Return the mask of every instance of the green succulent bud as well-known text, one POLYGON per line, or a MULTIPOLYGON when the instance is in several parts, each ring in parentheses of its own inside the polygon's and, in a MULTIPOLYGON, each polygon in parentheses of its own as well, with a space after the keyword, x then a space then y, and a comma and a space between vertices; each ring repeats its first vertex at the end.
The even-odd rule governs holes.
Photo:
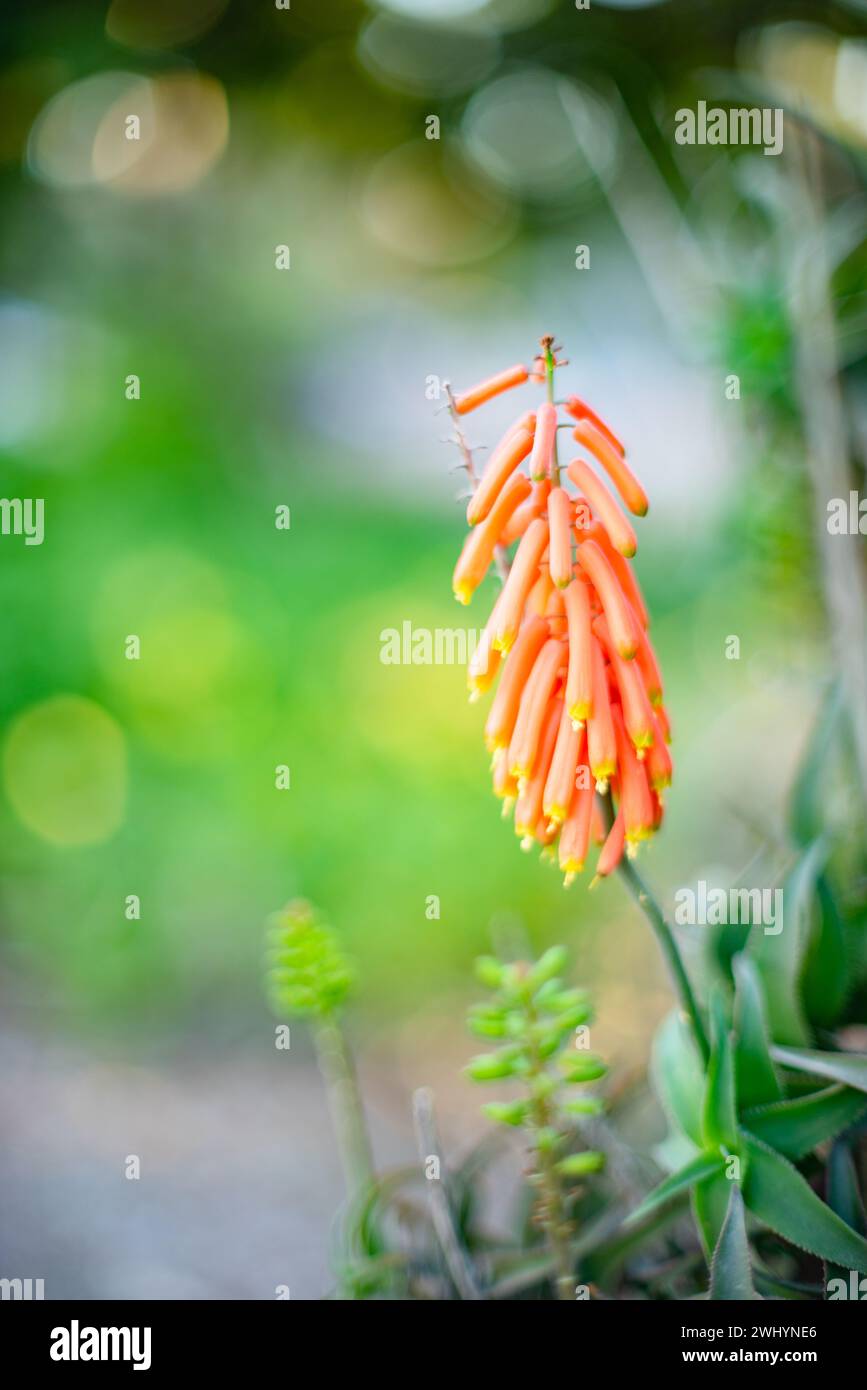
POLYGON ((550 982, 557 987, 549 992, 541 991, 537 997, 539 1002, 543 1002, 546 1010, 555 1014, 571 1013, 580 1009, 589 1017, 592 1012, 589 996, 586 991, 579 989, 561 989, 557 981, 550 982))
POLYGON ((510 1102, 492 1102, 485 1104, 482 1108, 482 1112, 490 1119, 496 1122, 515 1127, 520 1126, 526 1122, 529 1111, 528 1103, 523 1101, 510 1102))
POLYGON ((605 1158, 604 1154, 596 1151, 585 1151, 583 1152, 569 1155, 557 1162, 557 1170, 564 1176, 578 1177, 597 1172, 604 1166, 605 1158))
POLYGON ((556 998, 563 990, 563 981, 558 978, 552 978, 545 982, 535 994, 534 999, 537 1008, 547 1012, 551 1007, 549 1001, 556 998))
POLYGON ((566 1114, 575 1115, 598 1115, 604 1112, 604 1104, 600 1097, 588 1096, 570 1100, 566 1100, 561 1103, 561 1108, 566 1114))
POLYGON ((488 955, 476 958, 475 969, 476 976, 482 984, 491 989, 498 989, 502 986, 503 980, 504 968, 495 957, 488 955))
POLYGON ((484 1005, 479 1005, 472 1009, 468 1017, 468 1028, 477 1036, 496 1039, 507 1037, 507 1021, 506 1016, 502 1010, 484 1005))
POLYGON ((516 1047, 506 1047, 492 1053, 480 1054, 472 1059, 465 1069, 468 1076, 473 1080, 482 1082, 507 1078, 519 1074, 522 1058, 521 1049, 516 1047))
POLYGON ((269 920, 266 985, 271 1006, 276 1014, 304 1016, 329 1014, 342 1007, 352 990, 355 978, 351 965, 343 953, 335 933, 311 904, 303 900, 294 900, 269 920))
POLYGON ((606 1074, 607 1068, 598 1055, 590 1053, 567 1053, 559 1058, 559 1064, 567 1081, 573 1084, 578 1084, 599 1079, 606 1074))
POLYGON ((568 963, 568 953, 565 947, 558 945, 547 949, 536 963, 532 966, 528 974, 526 983, 529 988, 533 993, 555 977, 560 975, 568 963))

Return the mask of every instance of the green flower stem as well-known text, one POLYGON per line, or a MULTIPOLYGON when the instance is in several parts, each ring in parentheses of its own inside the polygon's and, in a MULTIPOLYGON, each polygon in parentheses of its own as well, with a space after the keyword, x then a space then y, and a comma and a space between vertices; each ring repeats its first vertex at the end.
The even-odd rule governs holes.
POLYGON ((338 1146, 347 1194, 351 1199, 367 1189, 373 1181, 374 1171, 371 1149, 360 1092, 350 1050, 340 1022, 335 1013, 325 1013, 314 1032, 315 1043, 319 1065, 326 1085, 338 1146))
MULTIPOLYGON (((651 925, 669 969, 683 1011, 688 1021, 702 1061, 707 1066, 710 1054, 708 1039, 694 993, 673 933, 661 908, 628 856, 624 855, 617 870, 621 880, 651 925)), ((604 799, 606 805, 609 828, 614 818, 610 791, 604 799)))
MULTIPOLYGON (((555 1285, 558 1300, 571 1302, 574 1297, 574 1272, 571 1248, 574 1231, 565 1210, 560 1176, 556 1170, 556 1157, 545 1145, 536 1143, 536 1158, 542 1205, 541 1224, 546 1234, 556 1270, 555 1285)), ((553 1118, 548 1098, 543 1095, 532 1095, 532 1083, 545 1074, 544 1062, 539 1054, 538 1046, 533 1040, 529 1047, 530 1061, 529 1080, 531 1084, 531 1112, 538 1131, 543 1133, 551 1128, 553 1118)), ((528 998, 526 1007, 528 1034, 531 1039, 533 1025, 537 1021, 532 999, 528 998)))
MULTIPOLYGON (((555 364, 553 348, 553 339, 545 339, 544 344, 547 396, 549 404, 554 404, 554 370, 555 364)), ((555 488, 560 485, 560 473, 559 469, 557 435, 555 430, 552 461, 552 484, 555 488)))

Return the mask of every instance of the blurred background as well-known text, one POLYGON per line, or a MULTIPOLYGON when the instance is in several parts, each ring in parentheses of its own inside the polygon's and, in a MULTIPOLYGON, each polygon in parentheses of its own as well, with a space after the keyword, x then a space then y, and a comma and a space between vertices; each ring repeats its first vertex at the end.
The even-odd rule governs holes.
MULTIPOLYGON (((0 432, 4 497, 45 499, 45 543, 2 536, 0 728, 1 1276, 44 1278, 46 1297, 137 1297, 316 1297, 329 1290, 328 1233, 342 1190, 325 1101, 303 1024, 280 1052, 262 990, 263 921, 290 897, 308 896, 329 916, 356 962, 361 987, 351 1022, 380 1164, 411 1161, 410 1091, 432 1084, 446 1145, 458 1153, 480 1129, 477 1098, 459 1072, 474 1046, 462 1028, 474 957, 497 931, 525 930, 534 950, 563 939, 598 1003, 594 1042, 622 1079, 640 1072, 670 993, 648 931, 615 881, 591 895, 519 848, 490 791, 481 707, 468 705, 462 667, 382 664, 383 629, 482 627, 496 583, 491 577, 469 610, 455 609, 449 579, 465 526, 434 378, 460 387, 534 354, 540 334, 554 332, 569 360, 559 389, 586 397, 623 438, 652 500, 637 559, 669 692, 677 770, 665 827, 644 867, 669 910, 677 887, 736 880, 762 845, 781 840, 784 796, 841 652, 849 691, 863 690, 856 540, 828 549, 825 505, 864 478, 866 4, 674 0, 402 0, 292 0, 291 9, 226 0, 63 0, 7 15, 0 81, 0 432), (699 103, 785 109, 784 151, 676 144, 675 112, 699 103), (140 1181, 124 1178, 127 1155, 141 1157, 140 1181), (290 768, 291 788, 275 788, 277 766, 290 768)), ((470 443, 490 446, 538 387, 469 416, 470 443)))

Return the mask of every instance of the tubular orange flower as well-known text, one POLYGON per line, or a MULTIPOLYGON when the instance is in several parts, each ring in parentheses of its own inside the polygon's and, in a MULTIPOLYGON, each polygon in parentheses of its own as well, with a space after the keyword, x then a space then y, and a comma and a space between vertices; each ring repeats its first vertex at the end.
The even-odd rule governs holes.
POLYGON ((604 844, 607 834, 604 822, 599 798, 594 794, 592 801, 591 824, 591 838, 596 845, 601 846, 604 844))
POLYGON ((615 817, 604 843, 597 863, 595 876, 590 885, 591 889, 595 887, 600 879, 608 876, 616 869, 622 858, 625 844, 624 821, 622 809, 620 809, 615 817))
POLYGON ((646 765, 648 778, 652 791, 659 793, 671 783, 673 769, 672 760, 665 739, 661 722, 653 712, 654 733, 653 742, 647 754, 646 765))
POLYGON ((515 809, 515 832, 523 837, 535 837, 537 827, 543 814, 543 795, 562 720, 562 699, 550 700, 544 715, 536 762, 533 772, 519 788, 519 794, 515 809))
POLYGON ((609 658, 616 688, 620 698, 626 730, 640 757, 653 743, 655 723, 653 712, 638 662, 625 662, 613 645, 608 627, 603 616, 593 620, 593 630, 604 646, 609 658))
POLYGON ((548 527, 546 519, 538 518, 531 523, 519 544, 512 567, 491 615, 494 647, 507 653, 514 643, 526 599, 536 579, 540 562, 548 543, 548 527))
POLYGON ((627 846, 647 838, 653 831, 655 814, 644 764, 639 761, 628 737, 620 707, 615 704, 612 708, 616 739, 620 785, 620 809, 623 813, 624 829, 627 846))
POLYGON ((588 779, 588 785, 576 788, 568 816, 563 825, 559 845, 559 868, 565 873, 564 886, 568 887, 574 879, 575 875, 583 871, 589 847, 595 802, 595 794, 592 782, 588 779))
POLYGON ((547 567, 542 567, 540 572, 529 593, 526 602, 524 611, 526 616, 538 615, 547 616, 548 603, 551 596, 555 591, 547 567))
POLYGON ((636 577, 630 561, 613 547, 606 532, 599 522, 594 520, 578 537, 579 542, 585 540, 595 540, 600 547, 614 572, 642 627, 647 628, 649 624, 649 615, 636 577))
POLYGON ((472 594, 485 577, 504 527, 516 509, 531 493, 531 485, 522 473, 510 478, 496 499, 486 517, 469 534, 455 568, 453 576, 453 589, 456 599, 463 604, 468 604, 472 594))
POLYGON ((489 460, 467 508, 467 521, 470 526, 475 526, 487 516, 507 480, 531 450, 533 441, 533 433, 523 425, 508 432, 489 460))
POLYGON ((547 402, 539 406, 536 418, 536 425, 533 448, 530 459, 530 477, 535 482, 550 477, 552 460, 558 421, 556 406, 547 402))
POLYGON ((546 708, 564 662, 566 654, 565 643, 550 638, 541 649, 528 679, 521 698, 517 718, 509 747, 509 772, 520 779, 529 778, 535 766, 546 708))
POLYGON ((577 766, 584 746, 585 733, 583 728, 575 729, 564 704, 544 789, 542 809, 547 820, 556 824, 565 821, 571 805, 575 788, 577 766))
POLYGON ((604 527, 614 548, 627 558, 633 556, 637 548, 635 532, 603 482, 599 480, 591 468, 582 459, 575 459, 569 464, 568 475, 588 500, 595 516, 604 527))
POLYGON ((597 638, 592 635, 591 644, 592 711, 587 723, 589 764, 596 783, 596 788, 602 795, 607 789, 609 780, 616 768, 617 762, 616 746, 605 663, 601 646, 597 638))
POLYGON ((564 588, 571 583, 573 576, 571 541, 572 502, 567 492, 561 487, 554 487, 549 495, 547 508, 550 538, 549 543, 549 569, 552 581, 559 588, 564 588))
POLYGON ((567 412, 579 421, 586 420, 602 434, 618 452, 621 456, 625 455, 625 447, 613 432, 589 405, 576 396, 571 396, 565 401, 564 405, 567 412))
POLYGON ((568 713, 573 722, 579 725, 591 714, 593 706, 593 691, 591 637, 591 615, 589 594, 585 583, 576 577, 564 591, 564 600, 568 625, 569 657, 566 690, 566 704, 568 713))
POLYGON ((551 489, 550 480, 546 479, 532 484, 530 496, 523 502, 513 514, 503 531, 500 542, 503 546, 509 546, 523 535, 532 520, 546 512, 548 495, 551 489))
MULTIPOLYGON (((608 487, 584 458, 574 460, 561 478, 555 466, 559 408, 554 401, 553 371, 567 365, 546 336, 529 372, 518 366, 458 396, 452 412, 459 444, 472 477, 472 459, 457 417, 502 391, 524 382, 546 385, 549 400, 518 418, 502 438, 483 473, 466 513, 473 530, 456 564, 452 582, 457 597, 466 603, 487 572, 495 553, 505 558, 506 577, 469 665, 467 681, 473 700, 498 683, 485 725, 485 740, 493 755, 493 785, 526 848, 539 844, 548 858, 557 855, 567 883, 582 869, 591 845, 601 845, 594 882, 608 874, 662 823, 662 793, 671 781, 672 770, 660 667, 647 632, 648 611, 628 557, 636 551, 635 531, 608 487), (606 830, 599 799, 610 790, 614 819, 606 830)), ((575 420, 574 437, 604 470, 628 509, 638 516, 647 510, 647 496, 625 461, 622 442, 583 400, 569 396, 564 409, 575 420)))
POLYGON ((662 695, 662 677, 654 649, 644 629, 640 627, 639 634, 639 643, 635 659, 636 664, 640 669, 646 690, 651 703, 655 706, 661 703, 662 695))
POLYGON ((504 817, 509 815, 518 795, 518 789, 517 782, 508 771, 508 747, 499 747, 494 752, 492 759, 493 787, 494 794, 503 800, 503 813, 504 817))
POLYGON ((618 491, 625 504, 632 513, 639 516, 647 515, 648 500, 643 488, 626 463, 621 449, 614 448, 606 437, 590 422, 584 420, 573 430, 573 437, 591 452, 605 469, 618 491))
POLYGON ((548 636, 548 623, 540 616, 530 618, 524 626, 507 661, 485 725, 485 737, 487 746, 491 751, 501 747, 508 747, 516 720, 522 692, 541 648, 548 636))
POLYGON ((521 364, 517 364, 485 380, 455 397, 455 409, 459 415, 464 415, 506 390, 526 382, 529 374, 527 368, 521 364))
POLYGON ((467 681, 471 702, 478 700, 492 685, 497 675, 501 659, 501 653, 492 647, 492 638, 489 630, 485 628, 471 656, 467 671, 467 681))
POLYGON ((612 568, 596 541, 588 540, 578 546, 578 561, 589 577, 595 589, 608 622, 608 627, 617 650, 624 659, 629 660, 634 656, 638 646, 639 636, 637 621, 612 568))

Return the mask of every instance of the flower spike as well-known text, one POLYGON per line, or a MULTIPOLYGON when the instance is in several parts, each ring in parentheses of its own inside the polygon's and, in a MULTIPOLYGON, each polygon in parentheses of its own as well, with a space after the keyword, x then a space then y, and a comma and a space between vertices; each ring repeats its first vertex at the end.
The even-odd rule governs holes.
POLYGON ((495 557, 504 582, 469 664, 467 679, 472 701, 495 687, 484 736, 492 757, 493 788, 527 850, 541 846, 543 857, 559 864, 567 886, 601 845, 591 886, 611 873, 663 824, 663 794, 672 779, 669 723, 659 662, 648 634, 649 614, 630 560, 636 549, 636 534, 620 503, 635 517, 647 513, 647 496, 628 464, 621 440, 586 402, 572 395, 559 405, 548 398, 520 416, 500 440, 477 483, 458 418, 513 386, 546 387, 551 397, 551 366, 567 366, 548 335, 529 369, 518 365, 450 399, 457 434, 473 488, 466 516, 471 529, 452 575, 455 596, 465 604, 484 579, 495 557), (562 410, 577 443, 592 456, 595 466, 578 457, 561 473, 557 466, 556 441, 562 410), (603 817, 602 796, 607 796, 614 818, 603 817), (593 469, 602 467, 620 500, 593 469))

